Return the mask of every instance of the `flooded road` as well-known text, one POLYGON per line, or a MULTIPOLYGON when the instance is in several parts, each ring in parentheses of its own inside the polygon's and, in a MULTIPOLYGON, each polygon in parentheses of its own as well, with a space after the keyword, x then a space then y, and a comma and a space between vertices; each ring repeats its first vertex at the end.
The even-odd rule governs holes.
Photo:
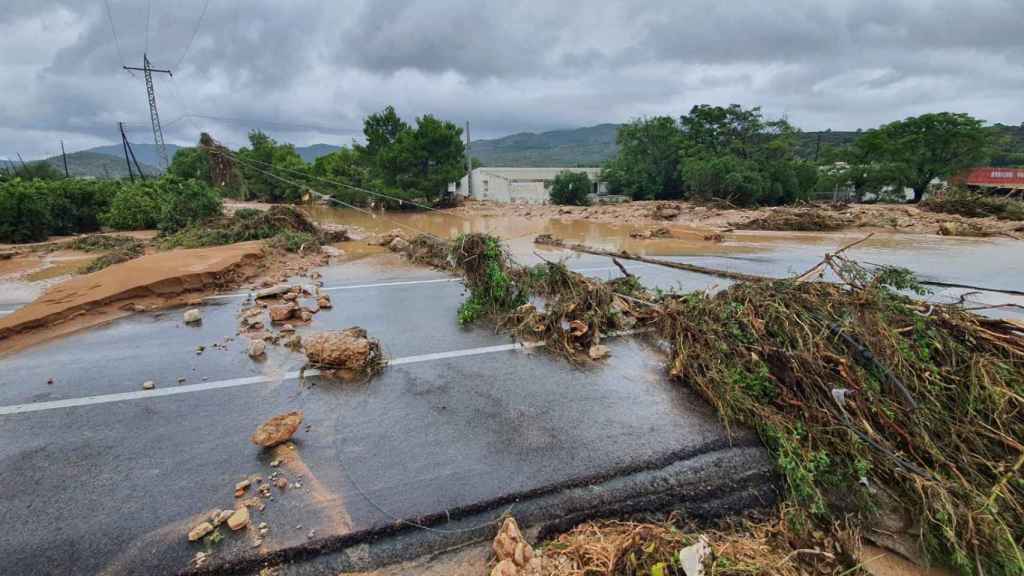
MULTIPOLYGON (((425 232, 451 239, 463 233, 486 232, 505 239, 514 256, 522 262, 536 261, 535 252, 562 252, 553 248, 533 245, 533 238, 543 233, 568 241, 603 249, 624 250, 643 256, 665 257, 736 271, 778 277, 801 273, 819 261, 824 254, 866 236, 869 231, 817 232, 786 232, 738 231, 725 233, 723 243, 703 240, 709 229, 666 224, 675 237, 666 239, 638 239, 630 237, 630 233, 652 228, 629 223, 613 224, 576 219, 456 214, 445 212, 424 212, 369 214, 349 209, 316 206, 305 208, 316 220, 356 227, 367 233, 382 233, 398 228, 413 234, 425 232)), ((1024 284, 1024 257, 1020 241, 1003 238, 964 238, 922 234, 877 233, 850 253, 853 258, 866 263, 902 266, 911 269, 923 279, 977 285, 995 289, 1020 289, 1024 284)))

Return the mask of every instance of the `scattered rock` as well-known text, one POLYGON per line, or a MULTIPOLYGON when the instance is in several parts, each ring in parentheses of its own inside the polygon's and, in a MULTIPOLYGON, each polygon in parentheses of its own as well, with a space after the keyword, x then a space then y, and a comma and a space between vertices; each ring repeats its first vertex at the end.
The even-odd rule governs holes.
POLYGON ((54 379, 52 377, 47 379, 47 384, 52 385, 54 383, 54 379))
POLYGON ((283 491, 288 487, 288 479, 282 476, 275 479, 274 483, 277 488, 283 491))
POLYGON ((670 220, 674 219, 680 215, 681 211, 678 206, 662 204, 656 207, 652 217, 662 220, 670 220))
POLYGON ((604 345, 597 344, 590 347, 588 354, 591 359, 596 361, 597 360, 605 358, 611 353, 608 347, 604 345))
POLYGON ((263 340, 255 339, 249 343, 248 350, 248 355, 252 358, 256 358, 261 357, 265 355, 266 344, 263 340))
POLYGON ((506 518, 492 544, 498 563, 492 571, 490 575, 513 576, 540 574, 540 558, 536 557, 533 549, 525 540, 514 518, 506 518))
POLYGON ((186 310, 184 314, 184 322, 187 324, 197 324, 202 322, 202 318, 199 309, 195 308, 191 308, 193 309, 186 310))
POLYGON ((410 243, 402 238, 400 237, 396 237, 388 244, 388 248, 393 252, 403 252, 410 248, 410 243))
POLYGON ((293 288, 286 284, 281 284, 258 290, 255 294, 255 298, 258 299, 267 298, 290 292, 293 288))
POLYGON ((269 465, 274 468, 279 467, 281 463, 281 459, 276 459, 272 461, 271 461, 269 465))
POLYGON ((251 479, 246 479, 239 482, 235 484, 235 493, 236 497, 237 497, 245 493, 248 488, 251 484, 251 479))
POLYGON ((227 523, 230 529, 236 531, 248 525, 250 520, 249 509, 243 506, 243 507, 236 509, 227 520, 227 523))
POLYGON ((282 300, 287 301, 294 301, 298 299, 299 295, 298 293, 294 292, 291 292, 287 293, 282 296, 282 300))
POLYGON ((395 239, 403 238, 404 234, 402 230, 396 228, 387 233, 380 236, 373 244, 380 246, 390 246, 395 239))
POLYGON ((294 325, 287 323, 280 328, 280 332, 285 333, 290 333, 295 331, 294 325))
POLYGON ((332 308, 332 303, 328 295, 320 295, 317 304, 319 308, 324 309, 328 309, 332 308))
POLYGON ((252 436, 251 441, 255 444, 264 447, 271 447, 282 443, 290 439, 298 429, 303 419, 303 412, 299 411, 295 411, 275 416, 260 426, 252 436))
POLYGON ((234 514, 234 510, 223 510, 219 511, 215 518, 213 518, 213 522, 214 526, 218 526, 222 524, 228 520, 230 516, 234 514))
POLYGON ((313 317, 313 312, 310 310, 304 308, 299 311, 300 319, 304 322, 310 322, 313 317))
POLYGON ((358 326, 341 331, 323 332, 307 335, 303 340, 307 359, 314 365, 327 368, 345 370, 360 374, 371 374, 383 365, 383 359, 379 341, 367 337, 366 331, 358 326))
POLYGON ((145 390, 151 390, 155 388, 155 382, 151 380, 147 381, 145 381, 141 387, 145 390))
POLYGON ((703 236, 703 240, 713 242, 720 243, 724 241, 724 236, 720 233, 713 233, 707 234, 703 236))
POLYGON ((281 345, 293 350, 297 350, 301 347, 302 343, 301 337, 297 334, 293 333, 289 335, 284 337, 280 340, 281 345))
POLYGON ((297 308, 291 304, 286 304, 284 305, 273 305, 268 307, 268 309, 272 322, 283 322, 292 318, 297 308))
POLYGON ((188 534, 188 541, 193 542, 198 541, 214 530, 214 526, 209 522, 202 522, 191 529, 188 534))

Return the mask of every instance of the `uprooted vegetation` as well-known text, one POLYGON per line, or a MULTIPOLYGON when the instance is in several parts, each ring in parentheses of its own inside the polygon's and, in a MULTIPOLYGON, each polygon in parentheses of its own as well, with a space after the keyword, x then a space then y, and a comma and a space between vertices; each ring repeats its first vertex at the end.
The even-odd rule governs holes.
POLYGON ((162 248, 196 248, 256 240, 270 240, 270 245, 294 252, 306 249, 317 250, 321 244, 348 239, 344 232, 329 232, 320 228, 301 212, 291 207, 283 206, 273 206, 269 210, 239 209, 231 215, 215 220, 189 226, 178 232, 162 238, 159 243, 162 248))
POLYGON ((540 552, 541 564, 540 573, 546 576, 571 576, 595 574, 657 574, 668 575, 685 574, 679 552, 706 539, 713 555, 704 567, 704 573, 725 576, 763 574, 777 576, 798 576, 810 573, 833 574, 841 571, 841 557, 847 554, 846 547, 856 543, 826 538, 812 543, 804 541, 805 549, 795 548, 794 543, 799 540, 785 521, 785 515, 775 515, 771 519, 757 518, 726 519, 713 526, 700 527, 688 525, 673 516, 662 522, 639 522, 606 520, 583 523, 546 544, 540 552))
POLYGON ((842 229, 851 225, 852 221, 836 212, 813 206, 792 208, 777 208, 769 210, 765 215, 736 225, 735 228, 749 230, 792 231, 833 231, 842 229))
POLYGON ((918 204, 921 209, 933 212, 952 214, 956 214, 967 217, 994 217, 1004 220, 1024 221, 1024 201, 977 193, 959 189, 954 189, 941 194, 931 196, 918 204))
POLYGON ((806 531, 832 531, 840 520, 868 534, 886 518, 901 517, 918 532, 917 543, 926 557, 967 574, 1019 574, 1024 536, 1024 444, 1024 331, 1019 324, 982 317, 955 306, 923 303, 904 294, 919 287, 907 271, 893 268, 866 269, 838 255, 828 257, 821 267, 829 266, 841 282, 831 283, 789 280, 741 282, 718 294, 652 295, 630 276, 606 283, 583 277, 554 262, 527 268, 514 264, 494 237, 467 234, 451 244, 450 259, 463 275, 471 296, 458 314, 461 322, 487 317, 522 338, 546 341, 550 350, 574 359, 609 332, 639 324, 653 326, 670 348, 669 371, 673 378, 697 391, 714 406, 725 423, 755 428, 774 458, 787 487, 791 527, 806 531))

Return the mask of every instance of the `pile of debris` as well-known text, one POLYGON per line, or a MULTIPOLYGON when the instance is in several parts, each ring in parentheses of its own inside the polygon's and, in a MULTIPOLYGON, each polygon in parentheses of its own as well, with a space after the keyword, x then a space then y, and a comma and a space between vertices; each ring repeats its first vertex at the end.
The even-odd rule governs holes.
POLYGON ((211 222, 206 222, 190 226, 174 234, 161 238, 160 245, 165 248, 194 248, 237 243, 247 241, 279 238, 278 245, 291 251, 303 247, 319 249, 319 245, 350 240, 346 229, 335 227, 320 227, 302 212, 291 206, 274 205, 267 211, 242 207, 230 215, 211 222))
POLYGON ((839 211, 827 209, 815 206, 806 206, 802 207, 788 207, 768 209, 765 215, 748 221, 734 224, 733 228, 749 230, 789 231, 830 231, 839 230, 850 226, 854 223, 852 218, 847 216, 839 211))
POLYGON ((635 230, 630 232, 629 237, 637 239, 668 238, 672 238, 673 236, 671 230, 665 227, 657 227, 655 228, 640 230, 635 230))
POLYGON ((650 294, 630 275, 606 283, 580 276, 552 262, 530 268, 514 265, 495 238, 469 234, 455 242, 451 252, 471 294, 465 304, 526 340, 546 340, 549 349, 574 359, 611 331, 638 323, 655 326, 671 352, 669 374, 707 398, 725 422, 755 428, 777 460, 780 473, 786 478, 793 514, 807 530, 833 531, 841 520, 872 538, 883 516, 907 517, 906 527, 916 525, 925 558, 949 564, 965 573, 1008 574, 1019 564, 1024 533, 1024 484, 1016 481, 1024 467, 1024 394, 1024 327, 1018 323, 979 316, 956 306, 924 303, 903 295, 909 290, 924 292, 907 270, 885 267, 868 270, 838 253, 828 256, 814 271, 794 280, 743 280, 719 294, 650 294), (837 283, 805 281, 827 269, 841 280, 837 283))
POLYGON ((1024 395, 1024 330, 1019 324, 978 316, 955 306, 922 303, 897 292, 920 289, 906 271, 886 268, 871 272, 840 256, 826 259, 827 266, 843 281, 839 284, 788 281, 740 283, 713 296, 699 294, 665 300, 658 330, 671 347, 670 374, 708 399, 724 421, 753 427, 773 453, 789 487, 790 498, 811 524, 848 516, 869 535, 881 515, 906 516, 906 527, 917 524, 926 557, 948 563, 965 573, 1011 573, 1010 566, 1019 566, 1024 535, 1024 485, 1016 481, 1024 464, 1024 395))

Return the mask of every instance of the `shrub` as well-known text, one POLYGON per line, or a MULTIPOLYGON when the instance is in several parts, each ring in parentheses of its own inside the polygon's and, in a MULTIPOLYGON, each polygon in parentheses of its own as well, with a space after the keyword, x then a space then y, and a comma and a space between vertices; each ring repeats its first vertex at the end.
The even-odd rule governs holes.
POLYGON ((565 170, 558 174, 552 183, 550 195, 552 203, 562 205, 571 205, 584 206, 589 205, 589 195, 592 189, 592 183, 587 173, 565 170))
POLYGON ((290 230, 283 230, 270 239, 268 243, 271 247, 282 249, 289 252, 297 252, 307 250, 311 250, 315 251, 319 249, 320 245, 319 239, 313 234, 306 232, 301 232, 290 230))
POLYGON ((44 188, 17 179, 0 183, 0 242, 22 243, 45 240, 49 234, 50 226, 50 212, 44 188))
POLYGON ((160 212, 157 225, 162 233, 172 233, 191 225, 220 215, 222 211, 222 202, 217 192, 207 185, 199 181, 192 179, 184 180, 176 178, 164 178, 158 182, 158 198, 160 206, 160 212))
POLYGON ((80 233, 94 232, 100 229, 100 215, 108 210, 114 197, 121 186, 120 182, 95 180, 62 179, 41 184, 46 188, 51 218, 50 222, 52 234, 66 235, 80 233))
POLYGON ((160 213, 160 206, 156 191, 151 182, 144 183, 123 185, 113 198, 109 210, 100 216, 100 220, 106 226, 120 230, 134 230, 156 228, 160 213))

